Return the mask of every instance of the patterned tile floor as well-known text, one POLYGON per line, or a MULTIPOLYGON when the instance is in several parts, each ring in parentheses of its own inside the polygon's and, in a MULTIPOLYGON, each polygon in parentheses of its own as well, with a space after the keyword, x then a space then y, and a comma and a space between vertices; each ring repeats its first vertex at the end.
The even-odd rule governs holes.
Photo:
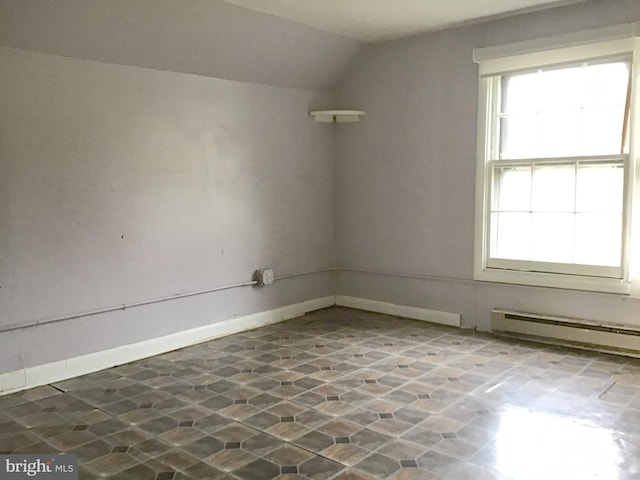
POLYGON ((640 478, 640 360, 502 340, 489 335, 341 308, 330 308, 282 323, 227 337, 78 378, 0 398, 0 453, 78 453, 80 460, 80 478, 151 479, 327 479, 344 480, 387 479, 401 480, 422 479, 580 479, 630 480, 640 478))

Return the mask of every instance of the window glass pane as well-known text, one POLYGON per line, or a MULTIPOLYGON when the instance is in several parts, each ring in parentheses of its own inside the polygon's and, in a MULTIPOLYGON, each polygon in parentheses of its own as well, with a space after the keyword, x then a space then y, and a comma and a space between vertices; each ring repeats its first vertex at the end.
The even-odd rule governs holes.
POLYGON ((622 153, 621 148, 624 117, 624 105, 615 105, 611 106, 590 107, 583 109, 582 120, 582 128, 580 144, 581 146, 581 153, 591 155, 604 155, 614 153, 622 153))
POLYGON ((584 68, 580 66, 576 67, 541 71, 538 77, 538 84, 536 87, 539 91, 540 102, 538 106, 539 110, 568 109, 573 109, 582 105, 583 93, 582 88, 584 84, 584 68))
POLYGON ((580 264, 610 266, 621 266, 622 214, 594 214, 578 213, 576 219, 575 262, 580 264))
POLYGON ((492 228, 492 236, 491 243, 492 249, 491 256, 495 258, 525 260, 529 260, 530 238, 530 213, 497 212, 491 214, 492 228))
POLYGON ((535 112, 532 114, 514 114, 500 119, 501 137, 501 150, 500 157, 512 159, 535 157, 537 136, 538 116, 535 112))
POLYGON ((582 109, 574 109, 562 110, 554 109, 541 111, 538 118, 538 136, 536 140, 536 149, 532 152, 534 157, 549 157, 574 156, 578 154, 582 151, 581 136, 581 121, 582 109))
POLYGON ((585 105, 588 106, 624 105, 626 101, 627 87, 629 75, 629 65, 623 62, 611 63, 587 66, 588 74, 583 81, 584 87, 585 105))
POLYGON ((531 208, 531 166, 518 166, 516 167, 495 167, 494 172, 493 199, 493 210, 510 211, 521 211, 528 212, 531 208))
POLYGON ((536 73, 522 74, 504 77, 503 86, 503 93, 502 112, 506 114, 521 113, 529 113, 536 112, 539 107, 539 101, 537 95, 538 89, 537 87, 539 80, 537 71, 536 73))
POLYGON ((577 180, 576 205, 576 211, 585 213, 596 212, 622 213, 623 207, 623 193, 624 171, 623 166, 619 164, 582 164, 578 165, 577 180))
POLYGON ((566 164, 562 165, 535 165, 533 176, 532 203, 532 210, 539 212, 573 212, 575 203, 575 168, 574 164, 566 164))
POLYGON ((568 213, 532 213, 532 221, 531 256, 530 260, 544 262, 573 263, 574 228, 574 214, 568 213))

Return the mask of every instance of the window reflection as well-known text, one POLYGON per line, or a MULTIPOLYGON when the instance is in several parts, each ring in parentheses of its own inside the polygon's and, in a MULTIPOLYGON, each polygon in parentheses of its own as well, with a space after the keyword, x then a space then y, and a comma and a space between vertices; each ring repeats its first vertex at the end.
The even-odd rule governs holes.
POLYGON ((613 431, 577 419, 564 417, 542 412, 536 412, 511 407, 502 413, 496 441, 495 464, 496 470, 510 478, 533 480, 549 480, 553 479, 574 480, 600 479, 619 480, 618 466, 623 462, 613 431))

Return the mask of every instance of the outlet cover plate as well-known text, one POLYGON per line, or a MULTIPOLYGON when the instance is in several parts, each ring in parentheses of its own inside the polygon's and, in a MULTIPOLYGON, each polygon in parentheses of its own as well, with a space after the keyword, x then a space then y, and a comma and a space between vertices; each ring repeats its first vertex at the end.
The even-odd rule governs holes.
POLYGON ((260 269, 254 272, 254 279, 257 283, 258 286, 263 286, 272 284, 274 280, 274 274, 273 270, 268 268, 260 269))

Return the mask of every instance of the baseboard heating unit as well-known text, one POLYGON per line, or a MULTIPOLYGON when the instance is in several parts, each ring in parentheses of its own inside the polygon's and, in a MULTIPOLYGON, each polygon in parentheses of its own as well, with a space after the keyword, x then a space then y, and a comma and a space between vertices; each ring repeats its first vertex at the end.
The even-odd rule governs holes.
POLYGON ((636 357, 640 357, 640 327, 614 324, 600 323, 592 321, 494 309, 491 316, 491 327, 493 332, 502 335, 545 343, 569 346, 585 349, 636 357))

